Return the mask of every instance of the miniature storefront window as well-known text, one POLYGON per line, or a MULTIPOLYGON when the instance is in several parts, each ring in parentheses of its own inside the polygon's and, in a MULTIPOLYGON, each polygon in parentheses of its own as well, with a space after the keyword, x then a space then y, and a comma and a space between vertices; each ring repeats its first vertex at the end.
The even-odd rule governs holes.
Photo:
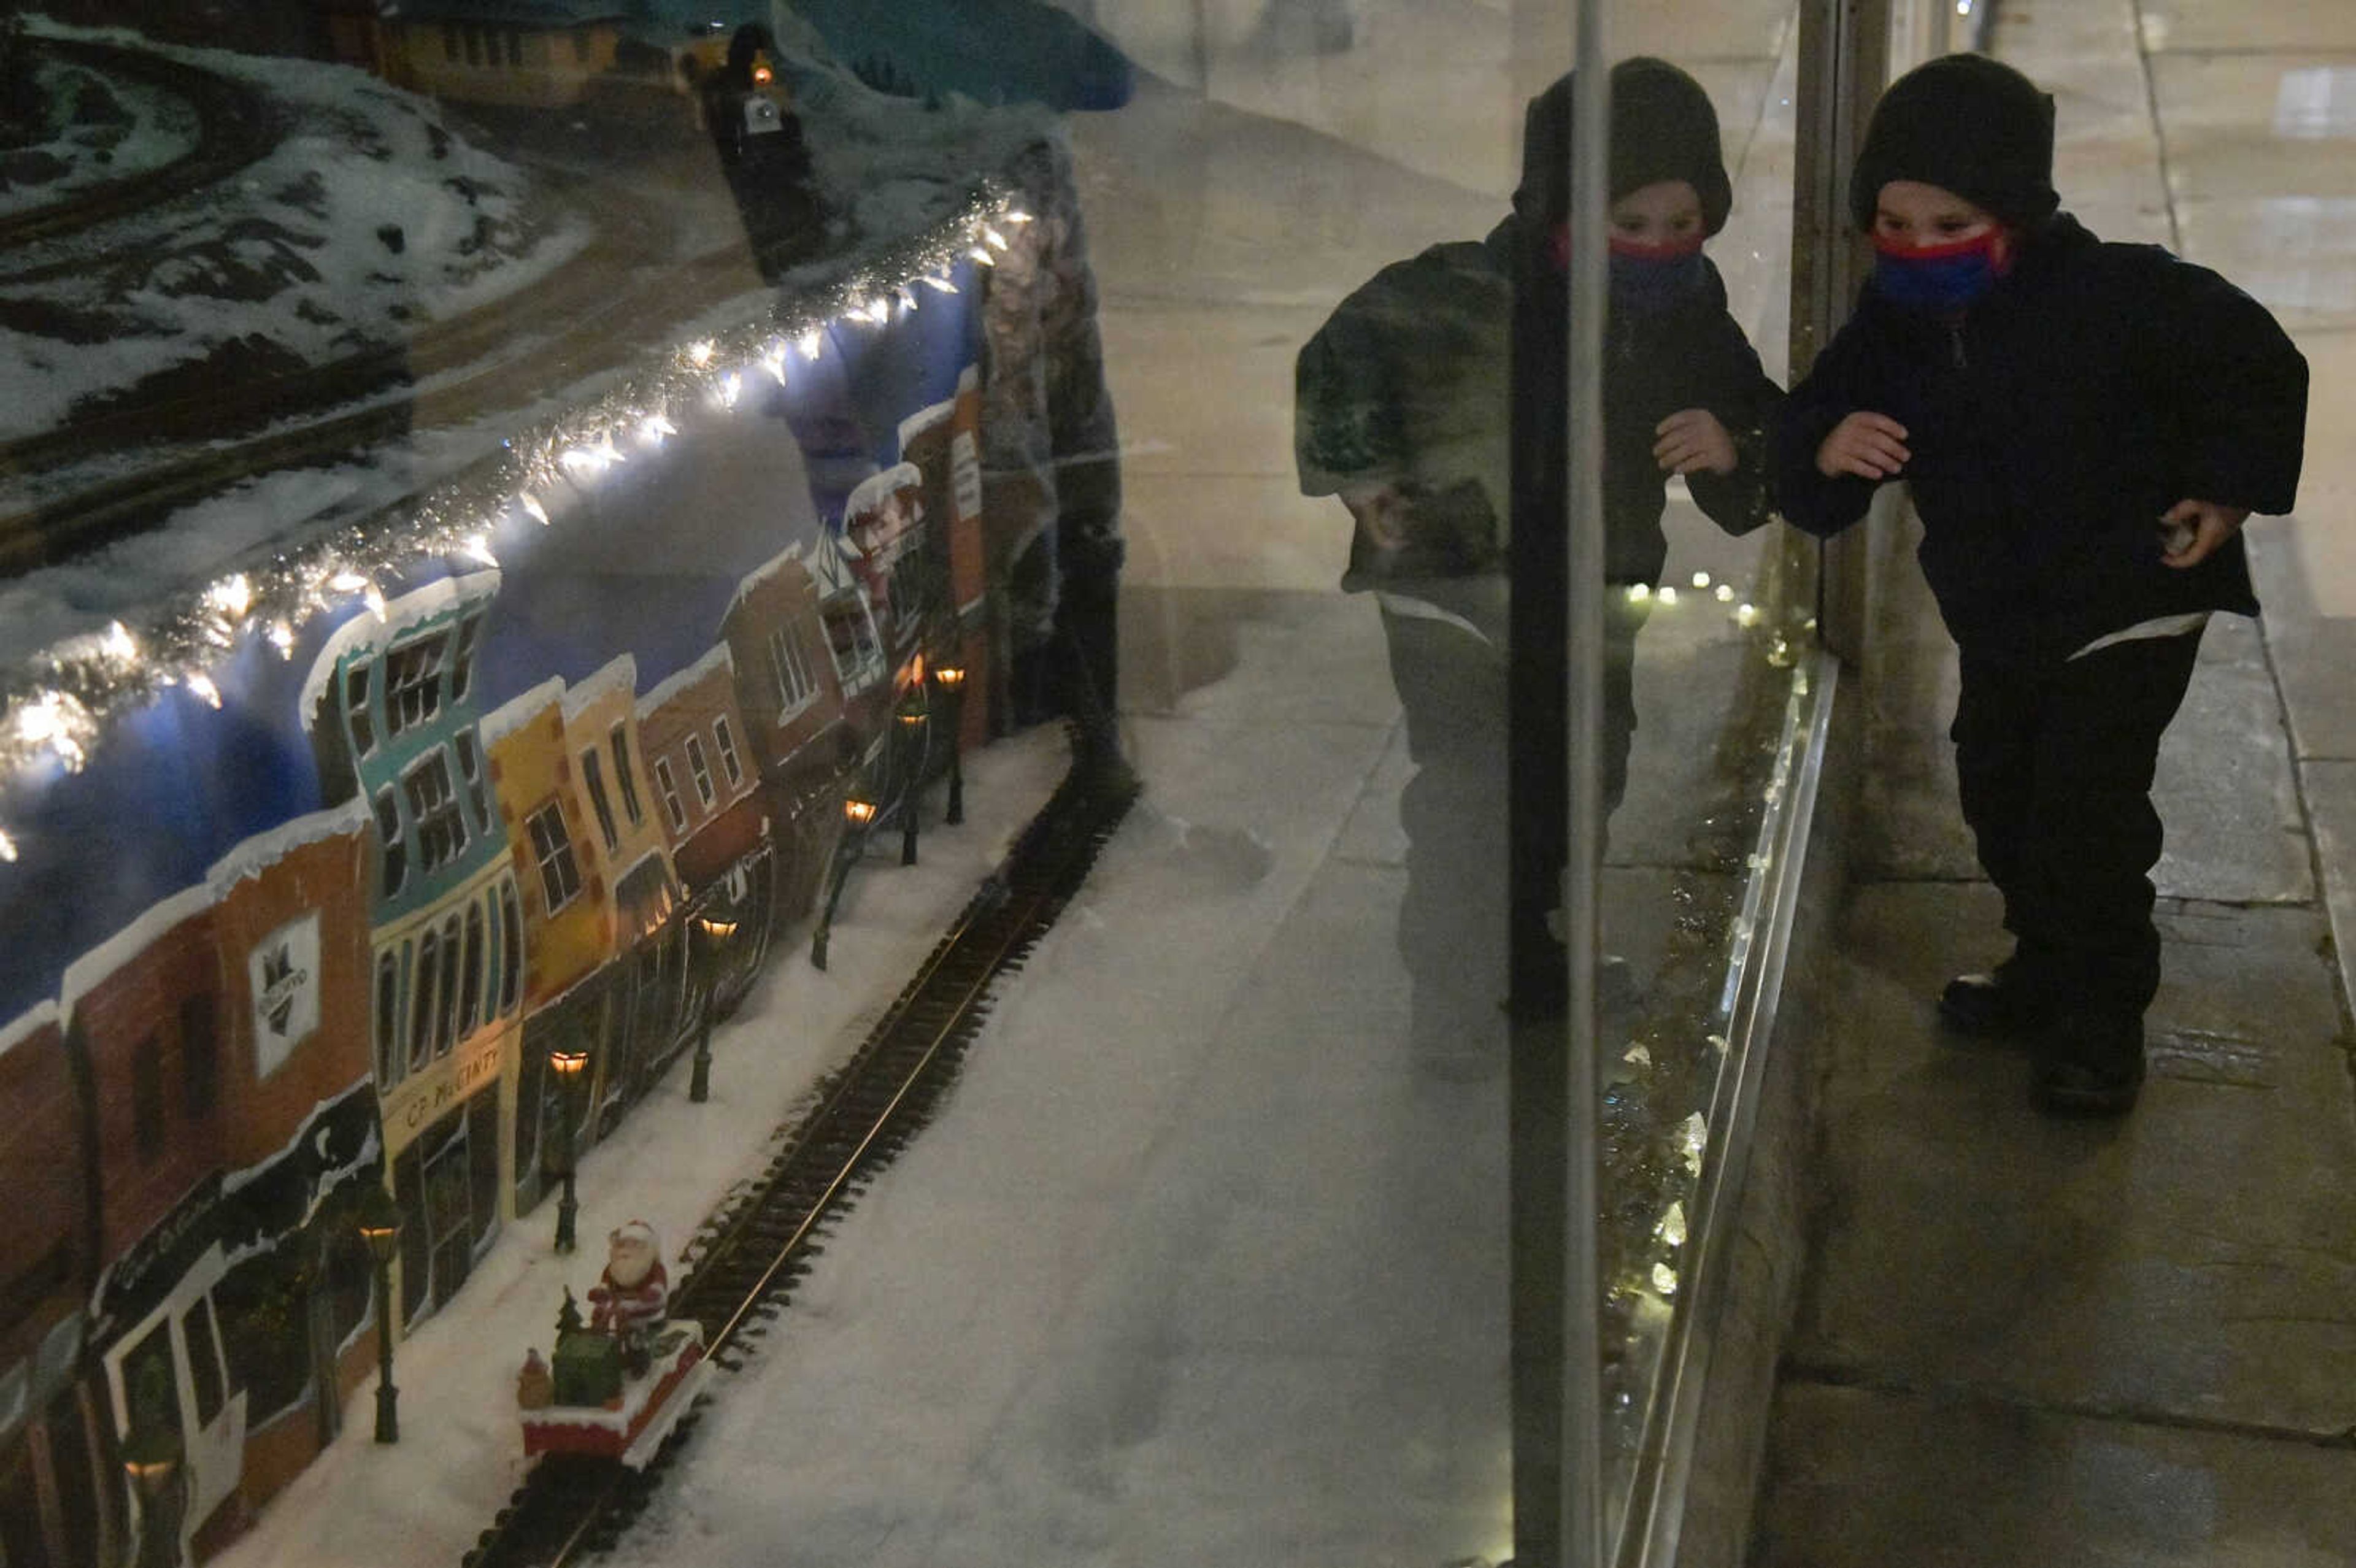
POLYGON ((198 1426, 209 1425, 219 1414, 226 1399, 210 1300, 199 1297, 183 1317, 182 1326, 195 1399, 195 1412, 198 1426))
POLYGON ((502 880, 500 891, 501 908, 503 912, 501 955, 500 1009, 503 1014, 511 1013, 519 1005, 522 961, 519 898, 515 881, 510 878, 502 880))
POLYGON ((483 784, 480 756, 474 731, 467 729, 459 731, 453 738, 453 744, 457 755, 462 775, 466 783, 478 829, 487 835, 490 830, 490 815, 487 803, 487 795, 483 784))
POLYGON ((455 859, 467 842, 467 834, 451 777, 445 752, 438 747, 404 774, 403 785, 415 823, 422 869, 430 873, 455 859))
POLYGON ((388 730, 394 736, 432 718, 440 711, 444 696, 443 669, 449 639, 446 633, 435 633, 394 647, 386 657, 385 703, 388 730))
POLYGON ((685 830, 687 820, 682 803, 668 758, 658 757, 653 763, 657 786, 674 832, 685 830))
POLYGON ((395 955, 390 949, 378 955, 374 1026, 379 1083, 388 1086, 401 1077, 399 1058, 394 1045, 398 1039, 399 966, 395 955))
POLYGON ((744 777, 741 761, 728 720, 723 714, 713 720, 713 732, 723 771, 730 784, 734 786, 741 784, 744 777))
POLYGON ((373 751, 375 742, 374 726, 369 707, 370 667, 364 662, 352 665, 345 674, 345 706, 348 724, 355 754, 364 758, 373 751))
POLYGON ((437 1058, 447 1054, 459 1033, 457 1026, 462 982, 460 917, 454 912, 444 923, 442 943, 442 974, 440 979, 440 1001, 435 1046, 437 1058))
POLYGON ((777 688, 777 720, 782 723, 806 708, 818 693, 798 638, 793 636, 791 627, 780 627, 770 630, 766 641, 777 688))
POLYGON ((469 693, 483 616, 478 613, 463 621, 457 631, 455 655, 452 661, 449 686, 450 697, 453 703, 463 701, 469 693))
POLYGON ((584 779, 604 843, 609 854, 618 848, 618 830, 605 783, 601 755, 593 748, 581 752, 584 779))
POLYGON ((546 907, 552 915, 563 907, 578 893, 581 884, 579 869, 559 805, 553 800, 526 819, 540 871, 546 907))
POLYGON ((185 1115, 193 1122, 211 1115, 218 1099, 219 1053, 215 998, 211 992, 199 992, 183 997, 179 1005, 181 1072, 185 1115))
POLYGON ((708 810, 713 804, 715 796, 713 782, 709 763, 699 736, 691 733, 685 740, 685 754, 701 805, 708 810))
POLYGON ((390 897, 399 892, 405 880, 406 850, 399 808, 392 788, 389 785, 379 791, 374 799, 381 854, 381 890, 384 896, 390 897))
POLYGON ((825 608, 824 616, 830 649, 840 679, 847 695, 860 691, 880 679, 884 672, 884 658, 872 620, 862 600, 838 600, 825 608))
POLYGON ((430 928, 419 941, 410 1009, 409 1072, 423 1070, 430 1059, 436 980, 438 976, 440 947, 438 934, 430 928))
POLYGON ((483 907, 479 902, 470 902, 466 912, 466 919, 460 1019, 458 1031, 462 1037, 474 1031, 480 1018, 484 982, 486 926, 483 907))
POLYGON ((617 786, 621 795, 625 814, 632 827, 641 826, 645 817, 637 789, 626 733, 624 725, 616 724, 610 732, 610 748, 614 762, 617 786))

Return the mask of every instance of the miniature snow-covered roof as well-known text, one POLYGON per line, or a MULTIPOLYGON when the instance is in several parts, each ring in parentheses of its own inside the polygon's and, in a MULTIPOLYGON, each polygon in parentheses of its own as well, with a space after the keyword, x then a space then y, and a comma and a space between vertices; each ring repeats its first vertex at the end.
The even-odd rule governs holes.
POLYGON ((880 510, 897 491, 905 488, 922 489, 922 473, 915 464, 904 462, 870 476, 853 489, 845 503, 843 512, 846 522, 864 513, 880 510))
POLYGON ((5 1057, 16 1045, 37 1033, 46 1026, 57 1026, 59 1020, 59 1008, 54 1001, 44 1001, 36 1005, 5 1026, 0 1026, 0 1057, 5 1057))
POLYGON ((357 796, 345 804, 297 817, 264 833, 251 837, 224 854, 208 871, 207 880, 219 896, 247 877, 257 876, 298 848, 337 836, 368 831, 371 818, 366 801, 357 796))
POLYGON ((725 669, 733 681, 734 673, 734 650, 729 644, 723 641, 695 663, 666 678, 638 699, 637 712, 641 720, 659 710, 683 691, 711 677, 717 670, 725 669))
POLYGON ((789 565, 805 562, 806 546, 798 542, 772 558, 742 579, 729 606, 728 613, 733 615, 738 607, 763 584, 781 572, 789 565))
POLYGON ((499 743, 517 731, 561 703, 566 686, 562 677, 552 677, 513 698, 478 720, 477 728, 482 743, 487 748, 499 743))
POLYGON ((103 982, 169 931, 193 916, 209 910, 215 900, 215 891, 209 882, 200 882, 163 899, 107 940, 91 949, 67 967, 61 981, 59 1007, 70 1019, 83 995, 103 982))
POLYGON ((625 651, 565 693, 562 702, 563 718, 569 725, 599 700, 612 695, 617 688, 626 695, 636 690, 636 667, 634 656, 625 651))
POLYGON ((302 692, 297 717, 306 734, 313 727, 319 700, 342 657, 348 653, 372 650, 391 645, 404 633, 469 602, 490 599, 498 590, 501 573, 495 568, 435 581, 386 603, 381 613, 365 610, 346 621, 330 635, 315 659, 302 692))
POLYGON ((897 434, 898 449, 904 455, 913 441, 950 418, 955 411, 956 399, 952 398, 928 406, 908 416, 899 423, 897 434))

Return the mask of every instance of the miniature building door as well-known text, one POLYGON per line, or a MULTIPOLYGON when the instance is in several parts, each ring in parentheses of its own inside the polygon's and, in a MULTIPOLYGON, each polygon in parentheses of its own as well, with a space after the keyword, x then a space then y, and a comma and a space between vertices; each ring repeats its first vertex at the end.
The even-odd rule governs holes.
POLYGON ((230 1386, 209 1292, 226 1271, 225 1255, 216 1244, 192 1267, 161 1305, 120 1339, 105 1358, 118 1435, 128 1435, 137 1417, 161 1421, 181 1439, 187 1501, 181 1519, 182 1548, 236 1488, 242 1470, 246 1401, 244 1391, 230 1386))

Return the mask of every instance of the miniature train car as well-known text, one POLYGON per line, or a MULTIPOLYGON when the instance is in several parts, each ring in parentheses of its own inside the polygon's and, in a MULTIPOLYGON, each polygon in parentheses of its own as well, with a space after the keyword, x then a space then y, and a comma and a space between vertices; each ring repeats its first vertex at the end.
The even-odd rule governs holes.
POLYGON ((626 1370, 618 1339, 594 1328, 561 1333, 548 1374, 546 1404, 526 1405, 520 1416, 526 1456, 558 1454, 609 1458, 632 1468, 643 1468, 692 1404, 711 1374, 701 1325, 691 1318, 667 1321, 652 1339, 644 1372, 626 1370))

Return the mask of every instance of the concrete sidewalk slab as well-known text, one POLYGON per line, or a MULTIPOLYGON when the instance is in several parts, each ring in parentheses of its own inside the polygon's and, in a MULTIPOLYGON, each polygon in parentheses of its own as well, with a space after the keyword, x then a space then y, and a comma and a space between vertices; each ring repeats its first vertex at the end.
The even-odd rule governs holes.
POLYGON ((2032 1112, 2023 1057, 1950 1040, 1935 1026, 1931 999, 1966 944, 1994 930, 1994 895, 1980 888, 1894 884, 1859 890, 1841 934, 1849 966, 1836 1014, 1846 1022, 1825 1089, 1824 1236, 1790 1357, 1798 1378, 1960 1389, 2033 1405, 2234 1424, 2311 1437, 2356 1428, 2356 1124, 2330 973, 2318 954, 2322 923, 2314 910, 2185 903, 2162 909, 2167 977, 2150 1019, 2153 1077, 2138 1110, 2124 1122, 2056 1123, 2032 1112))
POLYGON ((1778 1421, 1821 1435, 1804 1455, 1781 1456, 1772 1506, 1762 1520, 1754 1568, 2331 1568, 2356 1560, 2356 1454, 2229 1433, 2083 1418, 1988 1402, 1858 1388, 1794 1386, 1778 1396, 1778 1421), (1933 1489, 1916 1484, 1923 1473, 1941 1477, 1933 1489))

